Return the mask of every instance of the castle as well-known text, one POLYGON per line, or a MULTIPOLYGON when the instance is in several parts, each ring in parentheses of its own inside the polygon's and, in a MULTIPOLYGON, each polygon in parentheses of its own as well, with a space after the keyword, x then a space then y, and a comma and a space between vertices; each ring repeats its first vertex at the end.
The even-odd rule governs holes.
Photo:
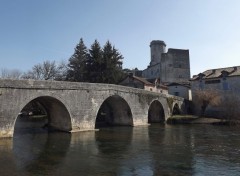
POLYGON ((164 41, 158 40, 153 40, 150 44, 151 60, 149 65, 146 69, 142 71, 137 69, 132 70, 132 73, 130 74, 123 80, 119 84, 121 85, 133 87, 161 93, 174 95, 177 96, 182 97, 190 101, 192 98, 190 83, 190 67, 189 50, 177 49, 169 48, 166 53, 166 45, 164 41))
POLYGON ((185 83, 183 84, 189 83, 190 77, 190 67, 189 50, 177 49, 169 48, 167 52, 166 51, 166 45, 164 41, 158 40, 153 40, 150 44, 151 60, 149 65, 142 73, 142 77, 146 78, 147 79, 154 79, 159 78, 162 84, 166 85, 172 83, 185 83))

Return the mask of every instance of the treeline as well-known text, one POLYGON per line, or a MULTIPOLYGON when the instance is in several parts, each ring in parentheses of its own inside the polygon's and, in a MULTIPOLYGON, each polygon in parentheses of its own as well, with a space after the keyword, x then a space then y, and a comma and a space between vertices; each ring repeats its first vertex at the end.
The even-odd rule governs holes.
POLYGON ((108 40, 102 48, 100 44, 96 39, 89 49, 85 45, 82 37, 79 42, 76 46, 73 54, 66 63, 63 61, 59 63, 55 61, 48 61, 48 60, 33 66, 31 70, 23 73, 17 70, 12 70, 2 69, 0 75, 1 78, 22 79, 48 80, 67 81, 81 82, 102 83, 110 83, 115 84, 119 82, 125 75, 122 67, 123 61, 123 57, 117 49, 109 42, 108 40))

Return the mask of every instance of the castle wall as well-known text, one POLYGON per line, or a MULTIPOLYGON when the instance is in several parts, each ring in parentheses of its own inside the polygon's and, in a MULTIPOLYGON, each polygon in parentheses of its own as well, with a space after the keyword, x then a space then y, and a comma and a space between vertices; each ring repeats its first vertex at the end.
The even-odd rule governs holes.
POLYGON ((149 66, 147 69, 143 70, 142 75, 142 77, 149 79, 159 78, 160 76, 160 64, 157 64, 153 66, 149 66))
POLYGON ((185 82, 189 81, 190 77, 190 70, 189 51, 187 50, 173 49, 169 49, 167 53, 163 53, 162 56, 161 65, 161 69, 160 78, 162 82, 185 82))

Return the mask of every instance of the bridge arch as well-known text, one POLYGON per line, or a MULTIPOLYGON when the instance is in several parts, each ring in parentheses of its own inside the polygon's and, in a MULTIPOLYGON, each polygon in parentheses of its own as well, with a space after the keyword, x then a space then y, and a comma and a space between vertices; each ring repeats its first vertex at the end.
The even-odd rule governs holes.
POLYGON ((133 121, 132 112, 129 105, 125 99, 118 95, 113 95, 104 100, 99 109, 97 113, 97 114, 95 122, 95 128, 97 128, 107 126, 133 126, 133 121))
POLYGON ((173 115, 177 115, 181 114, 181 111, 179 106, 178 103, 176 103, 173 105, 172 114, 173 115))
MULTIPOLYGON (((32 104, 37 104, 39 109, 37 110, 41 111, 40 114, 48 116, 44 123, 43 121, 43 126, 41 127, 46 127, 55 130, 64 131, 68 132, 72 130, 72 126, 71 117, 68 109, 64 103, 57 98, 49 96, 40 96, 33 98, 24 103, 20 110, 19 114, 15 120, 14 125, 14 132, 18 129, 25 128, 23 127, 28 127, 30 126, 23 123, 21 125, 21 120, 25 118, 25 120, 29 120, 30 118, 28 117, 32 116, 31 122, 32 120, 33 122, 32 125, 35 126, 34 121, 38 121, 36 117, 34 120, 34 115, 39 113, 40 112, 28 111, 30 106, 34 105, 32 104)), ((30 128, 32 127, 31 125, 30 128)))
POLYGON ((165 115, 164 108, 161 102, 157 100, 154 100, 150 105, 148 111, 148 123, 161 123, 165 121, 165 115))

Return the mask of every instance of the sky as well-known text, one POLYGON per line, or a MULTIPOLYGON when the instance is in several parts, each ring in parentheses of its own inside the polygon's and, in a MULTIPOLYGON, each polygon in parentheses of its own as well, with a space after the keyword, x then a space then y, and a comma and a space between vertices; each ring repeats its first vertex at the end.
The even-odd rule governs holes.
POLYGON ((164 40, 168 48, 189 49, 191 70, 191 76, 209 69, 236 66, 240 65, 240 0, 40 0, 0 0, 0 69, 18 69, 22 71, 27 71, 31 69, 33 65, 43 62, 47 60, 59 62, 63 61, 68 62, 68 60, 74 52, 74 49, 79 42, 80 38, 83 38, 85 45, 89 48, 96 38, 102 46, 109 40, 120 52, 124 56, 123 65, 124 68, 131 68, 146 69, 150 62, 150 49, 149 45, 152 40, 164 40))

